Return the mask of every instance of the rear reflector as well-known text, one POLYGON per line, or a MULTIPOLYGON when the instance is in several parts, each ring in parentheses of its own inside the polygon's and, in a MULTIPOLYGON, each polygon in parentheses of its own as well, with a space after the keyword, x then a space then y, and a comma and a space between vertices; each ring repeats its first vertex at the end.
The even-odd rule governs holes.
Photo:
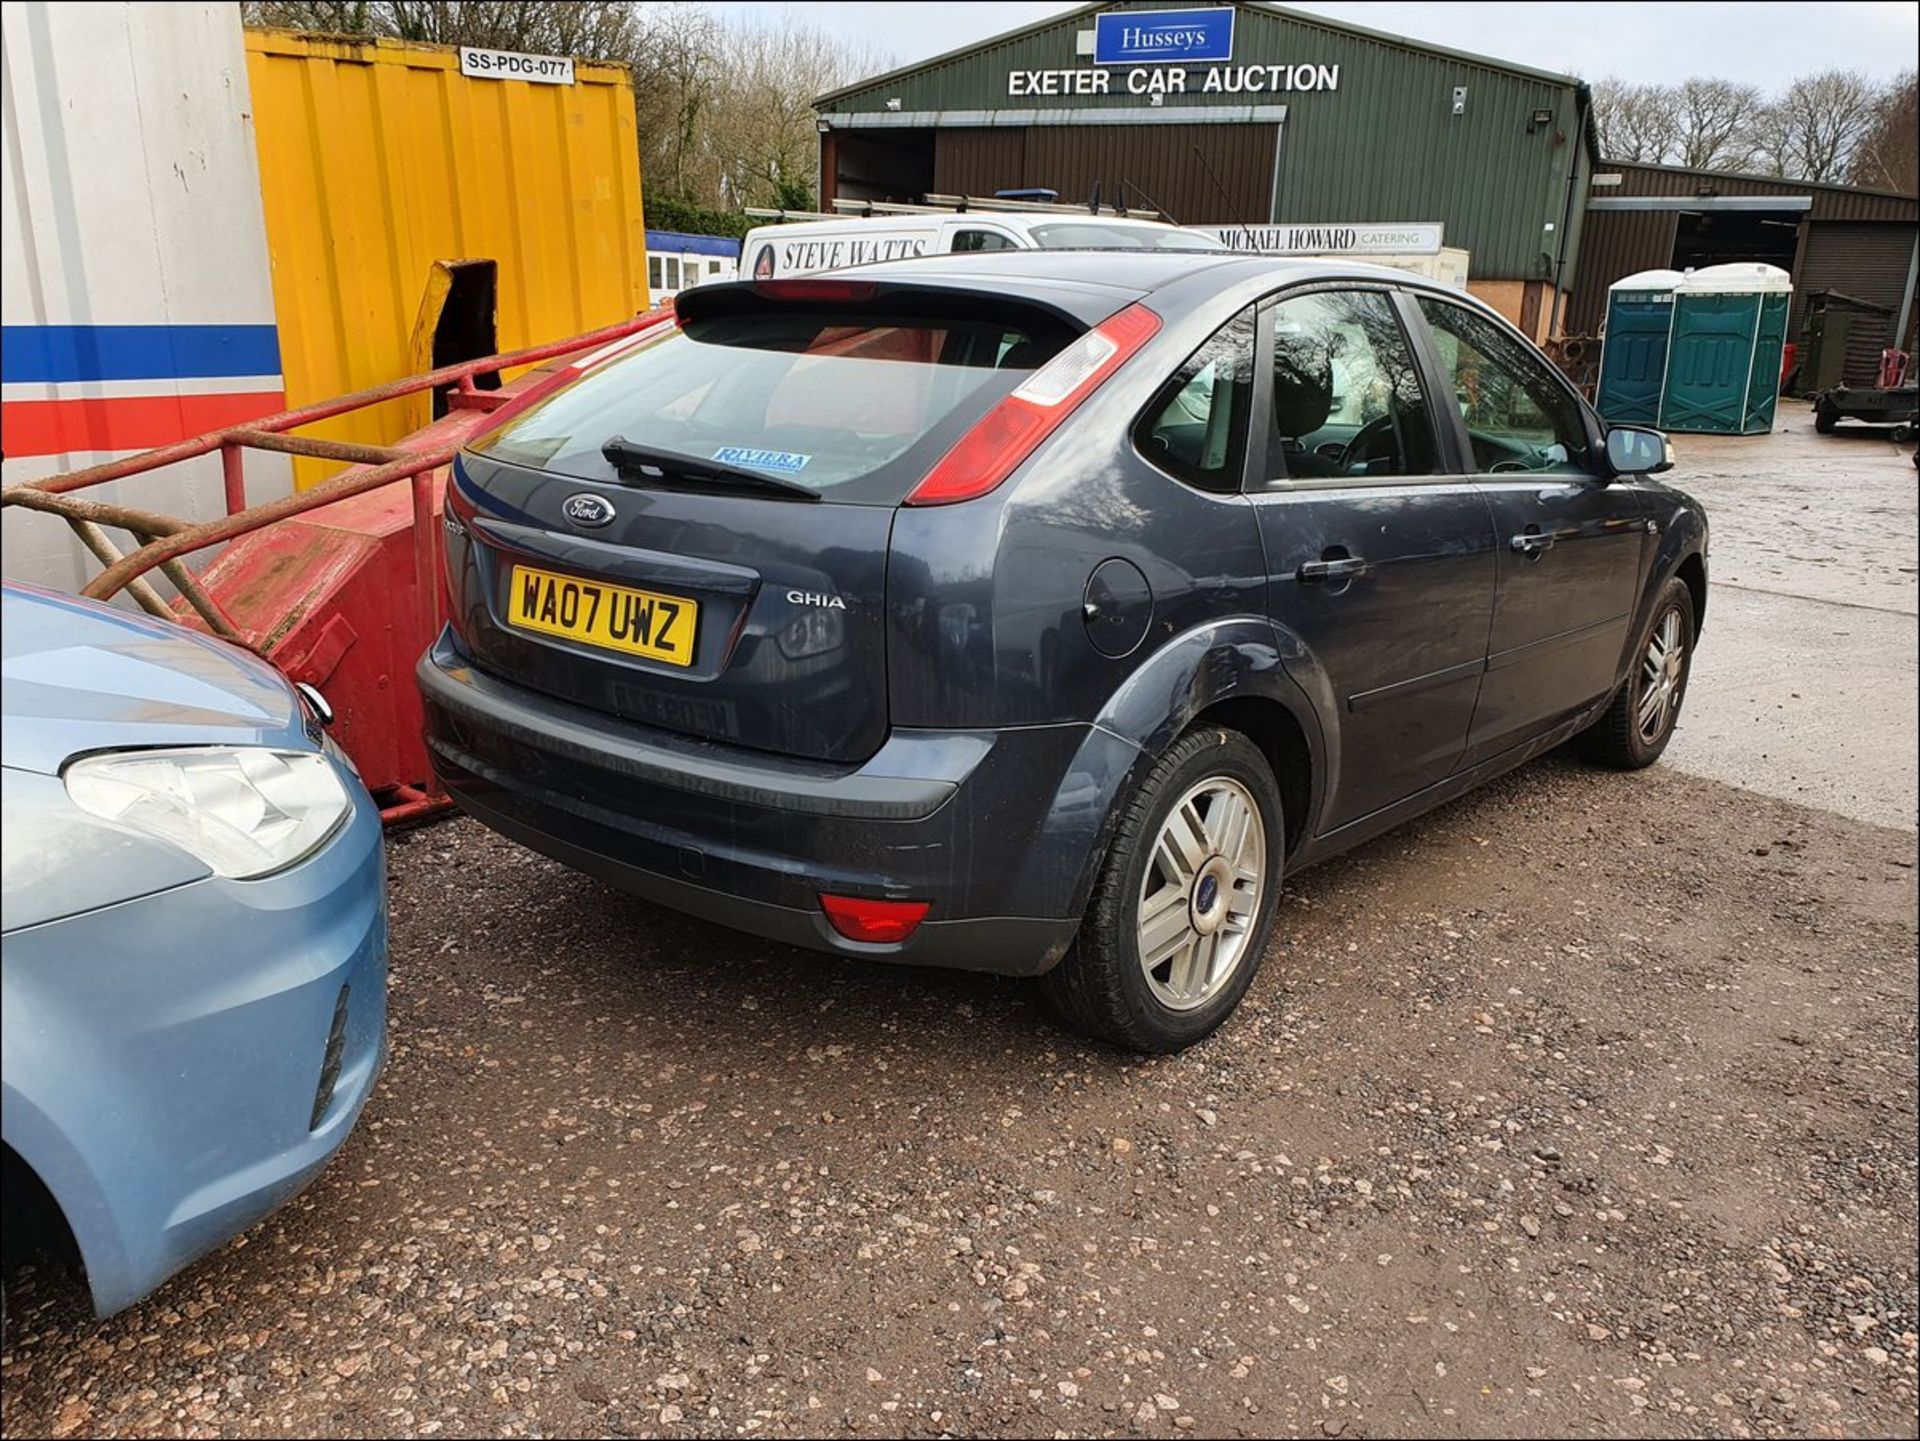
POLYGON ((848 940, 870 943, 892 943, 902 941, 912 934, 930 909, 926 901, 901 901, 839 896, 822 894, 819 901, 833 929, 848 940))
POLYGON ((948 451, 906 499, 907 505, 941 505, 967 500, 988 493, 1002 483, 1073 410, 1146 343, 1160 329, 1160 317, 1142 304, 1133 304, 1075 340, 994 407, 948 451))

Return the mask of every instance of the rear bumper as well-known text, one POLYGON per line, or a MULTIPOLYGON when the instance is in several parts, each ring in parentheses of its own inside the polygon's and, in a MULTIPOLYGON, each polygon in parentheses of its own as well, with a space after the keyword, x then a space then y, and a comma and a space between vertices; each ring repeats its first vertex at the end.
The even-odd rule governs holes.
POLYGON ((1060 821, 1082 798, 1072 779, 1090 727, 1035 727, 1003 732, 899 732, 869 761, 853 767, 794 761, 678 738, 548 698, 471 667, 444 635, 416 669, 426 707, 428 747, 437 775, 459 806, 491 828, 541 853, 661 904, 774 940, 854 957, 1013 975, 1040 975, 1063 955, 1079 925, 1074 891, 1094 837, 1083 815, 1060 821), (929 917, 904 943, 880 945, 849 942, 832 930, 818 904, 821 893, 928 900, 929 917))

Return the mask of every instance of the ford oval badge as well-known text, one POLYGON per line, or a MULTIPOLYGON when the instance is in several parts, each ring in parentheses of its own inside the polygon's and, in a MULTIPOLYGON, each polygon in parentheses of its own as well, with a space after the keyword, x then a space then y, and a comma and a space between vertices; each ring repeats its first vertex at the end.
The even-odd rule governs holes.
POLYGON ((575 525, 587 528, 600 528, 610 523, 616 517, 616 510, 612 503, 600 495, 589 493, 579 493, 567 498, 562 507, 564 516, 575 525))

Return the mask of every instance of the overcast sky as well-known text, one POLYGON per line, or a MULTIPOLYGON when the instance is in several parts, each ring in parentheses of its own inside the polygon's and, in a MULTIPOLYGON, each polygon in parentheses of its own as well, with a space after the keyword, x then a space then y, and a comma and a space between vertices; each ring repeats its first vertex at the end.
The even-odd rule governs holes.
MULTIPOLYGON (((1855 68, 1883 79, 1914 65, 1920 42, 1920 7, 1908 0, 1830 0, 1826 3, 1555 3, 1551 0, 1482 0, 1478 3, 1402 3, 1379 0, 1375 3, 1304 3, 1293 7, 1447 46, 1594 80, 1612 74, 1643 81, 1673 81, 1704 73, 1776 89, 1797 74, 1829 68, 1855 68)), ((1075 7, 1043 0, 763 0, 759 3, 720 3, 711 7, 730 20, 761 20, 785 12, 908 64, 1075 7)))

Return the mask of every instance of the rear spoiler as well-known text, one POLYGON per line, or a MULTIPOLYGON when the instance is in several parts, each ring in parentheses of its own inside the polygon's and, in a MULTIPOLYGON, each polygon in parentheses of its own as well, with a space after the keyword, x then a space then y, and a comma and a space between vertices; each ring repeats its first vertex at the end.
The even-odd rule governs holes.
POLYGON ((1029 327, 1065 328, 1069 338, 1086 332, 1137 297, 1113 289, 1090 293, 1036 284, 1029 293, 1012 294, 988 276, 961 278, 950 275, 919 280, 865 278, 836 275, 733 282, 710 282, 680 293, 674 301, 682 329, 730 317, 760 314, 779 307, 845 309, 867 317, 905 316, 978 321, 1001 317, 1029 327))

